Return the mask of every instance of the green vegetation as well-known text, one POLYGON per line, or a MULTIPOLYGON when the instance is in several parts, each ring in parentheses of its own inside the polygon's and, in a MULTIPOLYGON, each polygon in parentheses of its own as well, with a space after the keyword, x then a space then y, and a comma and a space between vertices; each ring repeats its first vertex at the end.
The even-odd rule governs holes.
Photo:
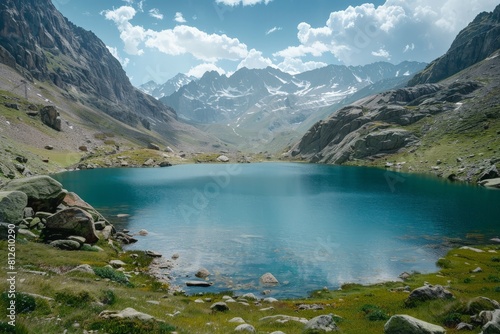
MULTIPOLYGON (((393 314, 407 314, 423 320, 446 327, 448 333, 459 333, 453 329, 460 320, 470 322, 470 316, 483 309, 491 309, 491 304, 480 296, 500 301, 500 262, 496 261, 500 246, 485 246, 483 254, 464 249, 451 250, 440 262, 446 264, 437 273, 423 274, 413 273, 406 282, 389 282, 365 286, 357 284, 345 284, 338 290, 320 290, 312 293, 310 297, 298 300, 284 300, 271 304, 253 305, 246 306, 238 303, 230 303, 228 312, 219 313, 210 311, 211 302, 195 303, 196 298, 211 298, 212 302, 221 301, 223 296, 216 294, 206 294, 202 297, 168 294, 168 286, 147 274, 152 259, 140 251, 128 252, 118 252, 104 242, 97 243, 104 251, 99 252, 77 251, 61 251, 44 244, 18 240, 16 252, 19 275, 17 285, 24 313, 19 313, 17 322, 20 333, 60 333, 66 330, 70 333, 81 333, 82 329, 111 333, 125 333, 120 329, 127 328, 127 333, 228 333, 232 333, 237 324, 227 322, 234 317, 241 317, 256 328, 258 333, 267 333, 278 330, 291 334, 303 333, 304 324, 294 321, 279 323, 271 320, 261 321, 262 317, 280 314, 310 319, 321 314, 334 314, 343 333, 382 333, 385 322, 393 314), (451 300, 437 300, 418 303, 409 309, 405 304, 408 294, 403 287, 408 286, 412 289, 422 286, 426 282, 446 286, 456 297, 451 300), (142 322, 138 320, 114 320, 99 318, 101 312, 107 310, 119 311, 131 307, 165 322, 142 322), (98 275, 68 271, 81 264, 89 264, 98 275), (105 266, 113 259, 119 259, 126 263, 123 273, 105 266), (325 308, 320 311, 310 309, 298 310, 297 304, 320 304, 325 308), (45 276, 30 273, 25 270, 47 272, 45 276), (470 273, 475 267, 481 267, 483 271, 478 273, 470 273), (126 284, 124 278, 128 272, 130 284, 126 284), (259 310, 270 306, 274 308, 266 311, 259 310), (52 299, 45 299, 30 294, 36 294, 52 299)), ((7 288, 4 277, 0 277, 4 292, 7 288)), ((6 255, 4 251, 0 256, 0 261, 6 262, 6 255)), ((481 328, 477 327, 471 333, 479 333, 481 328)), ((6 242, 0 242, 0 246, 3 250, 6 242)), ((3 295, 0 300, 5 303, 3 295)))

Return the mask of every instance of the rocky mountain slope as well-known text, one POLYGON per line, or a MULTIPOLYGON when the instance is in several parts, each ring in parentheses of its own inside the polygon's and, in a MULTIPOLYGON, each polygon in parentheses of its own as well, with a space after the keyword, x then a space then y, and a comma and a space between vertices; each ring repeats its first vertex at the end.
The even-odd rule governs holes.
POLYGON ((175 76, 164 83, 163 84, 159 84, 153 81, 150 81, 138 87, 141 91, 158 99, 168 96, 174 93, 178 90, 183 86, 197 79, 195 77, 191 77, 181 73, 180 73, 175 76))
POLYGON ((145 94, 132 86, 120 64, 110 53, 104 43, 92 33, 75 26, 60 14, 49 0, 7 0, 0 3, 0 133, 2 137, 0 144, 0 177, 13 177, 54 171, 61 167, 71 165, 86 157, 135 148, 146 148, 151 143, 156 143, 162 148, 169 146, 174 150, 197 151, 217 145, 222 145, 215 137, 207 135, 193 127, 178 121, 174 111, 150 96, 145 94), (49 123, 42 112, 48 105, 52 111, 49 123))
POLYGON ((412 86, 417 84, 430 83, 434 83, 444 79, 490 56, 492 52, 500 48, 500 6, 497 6, 495 10, 490 13, 484 12, 480 14, 465 28, 456 37, 446 54, 435 60, 423 71, 415 76, 408 84, 412 86))
MULTIPOLYGON (((475 180, 498 176, 495 164, 500 160, 500 53, 495 44, 484 38, 482 43, 466 43, 467 48, 458 53, 454 48, 427 68, 419 77, 439 78, 442 74, 441 67, 436 65, 442 58, 457 64, 466 64, 470 54, 488 53, 488 57, 458 73, 459 67, 449 67, 448 72, 451 76, 437 83, 428 83, 384 92, 357 101, 333 114, 328 118, 315 124, 289 152, 292 157, 314 162, 343 164, 383 165, 400 169, 434 173, 452 179, 475 180)), ((459 35, 453 45, 464 41, 464 36, 473 36, 477 26, 473 23, 471 32, 466 28, 459 35)), ((481 22, 487 17, 497 17, 498 6, 494 13, 479 15, 474 22, 481 22)), ((490 24, 492 31, 496 31, 498 25, 490 24)), ((484 31, 482 36, 490 36, 489 31, 484 31)))

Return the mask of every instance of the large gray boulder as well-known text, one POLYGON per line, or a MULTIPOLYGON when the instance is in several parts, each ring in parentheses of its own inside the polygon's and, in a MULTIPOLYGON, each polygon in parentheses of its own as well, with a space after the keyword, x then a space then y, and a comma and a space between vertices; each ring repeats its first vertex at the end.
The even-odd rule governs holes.
POLYGON ((71 236, 79 236, 84 237, 87 243, 94 243, 99 240, 94 227, 94 222, 92 216, 85 211, 79 208, 67 208, 46 218, 46 226, 43 232, 45 240, 52 240, 65 239, 71 236))
POLYGON ((410 316, 406 315, 393 315, 384 326, 384 334, 442 334, 447 333, 443 327, 428 323, 410 316))
POLYGON ((28 197, 25 193, 18 191, 0 191, 0 222, 16 224, 23 220, 24 213, 24 209, 27 205, 28 201, 28 197))
POLYGON ((61 203, 67 193, 62 187, 61 183, 48 176, 34 176, 34 177, 12 180, 3 187, 2 190, 7 191, 20 191, 26 194, 28 198, 27 206, 32 207, 35 212, 42 211, 55 212, 57 207, 61 203))
POLYGON ((426 285, 416 289, 411 292, 408 298, 408 301, 422 301, 438 299, 449 299, 453 298, 453 294, 440 285, 426 285))
POLYGON ((308 321, 304 328, 305 332, 312 331, 316 332, 320 331, 327 332, 338 331, 339 329, 333 319, 333 315, 329 314, 331 315, 321 315, 314 318, 308 321))
POLYGON ((59 117, 59 113, 56 108, 55 106, 45 106, 40 110, 40 114, 42 122, 46 125, 58 131, 61 131, 61 118, 59 117))
POLYGON ((500 334, 500 310, 495 310, 492 314, 492 319, 483 326, 481 334, 500 334))

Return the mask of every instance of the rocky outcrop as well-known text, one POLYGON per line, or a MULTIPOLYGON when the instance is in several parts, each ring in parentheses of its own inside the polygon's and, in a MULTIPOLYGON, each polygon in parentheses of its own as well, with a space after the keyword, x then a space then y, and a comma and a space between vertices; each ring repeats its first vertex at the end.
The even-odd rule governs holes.
POLYGON ((69 91, 78 90, 81 100, 116 118, 129 124, 138 124, 149 117, 159 122, 164 122, 175 116, 175 112, 153 98, 133 87, 117 59, 109 51, 103 42, 92 33, 74 25, 59 13, 50 0, 5 0, 0 3, 0 62, 16 69, 24 74, 29 80, 33 78, 43 81, 50 81, 59 87, 69 91))
POLYGON ((455 74, 464 69, 485 59, 500 48, 500 4, 493 12, 489 13, 484 12, 480 14, 465 28, 460 32, 445 55, 435 60, 430 64, 420 73, 416 75, 409 82, 409 86, 426 83, 433 83, 438 82, 455 74))
POLYGON ((2 190, 7 191, 19 191, 25 193, 28 198, 28 202, 27 206, 33 208, 36 212, 40 211, 55 212, 57 208, 62 202, 66 195, 66 191, 62 187, 61 183, 48 176, 34 176, 34 177, 12 180, 3 187, 2 190))
POLYGON ((46 218, 46 226, 44 232, 43 232, 45 240, 54 240, 65 239, 70 236, 74 235, 83 237, 87 243, 94 243, 99 240, 94 227, 94 221, 91 215, 82 209, 76 208, 67 208, 46 218))
POLYGON ((320 315, 308 321, 304 328, 305 331, 323 332, 334 332, 339 330, 334 320, 332 315, 320 315))
POLYGON ((393 315, 384 326, 384 334, 442 334, 447 333, 443 327, 428 323, 410 316, 406 315, 393 315))
POLYGON ((14 224, 20 223, 23 218, 24 214, 24 209, 27 205, 28 199, 27 195, 22 192, 18 191, 0 191, 0 222, 14 224))
POLYGON ((45 106, 40 110, 40 114, 42 122, 46 125, 58 131, 61 131, 61 119, 57 110, 55 106, 45 106))
POLYGON ((453 298, 453 294, 440 285, 426 285, 416 289, 412 291, 408 297, 408 301, 423 301, 439 299, 449 299, 453 298))

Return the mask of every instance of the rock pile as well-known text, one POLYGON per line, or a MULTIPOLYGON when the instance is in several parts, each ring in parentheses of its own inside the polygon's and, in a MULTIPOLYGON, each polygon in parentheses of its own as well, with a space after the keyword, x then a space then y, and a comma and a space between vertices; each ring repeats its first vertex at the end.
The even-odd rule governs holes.
MULTIPOLYGON (((77 194, 66 191, 59 182, 48 176, 36 176, 27 178, 13 180, 3 185, 0 190, 0 231, 7 231, 8 227, 14 225, 16 232, 27 237, 36 238, 59 248, 67 250, 75 250, 95 244, 101 238, 108 239, 116 233, 112 225, 90 205, 81 199, 77 194)), ((0 240, 8 237, 0 232, 0 240)))

